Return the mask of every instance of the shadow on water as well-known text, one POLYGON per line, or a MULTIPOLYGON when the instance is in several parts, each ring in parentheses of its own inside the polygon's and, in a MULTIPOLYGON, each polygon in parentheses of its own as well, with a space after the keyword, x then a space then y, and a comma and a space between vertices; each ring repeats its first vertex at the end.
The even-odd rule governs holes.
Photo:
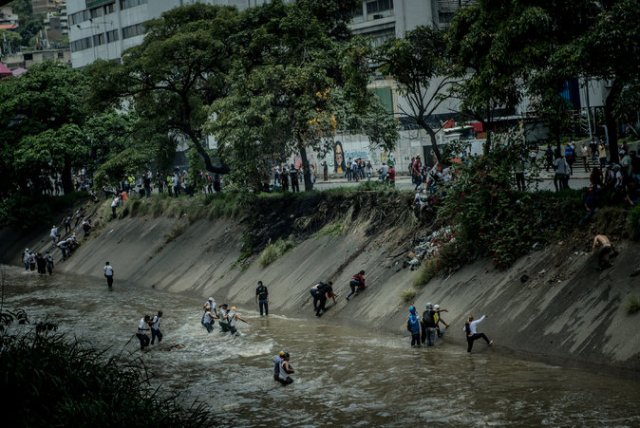
POLYGON ((515 358, 478 343, 471 356, 461 347, 448 344, 446 338, 435 348, 411 349, 407 338, 331 324, 330 319, 300 319, 273 314, 267 319, 255 314, 255 308, 239 310, 249 323, 240 325, 241 337, 223 335, 217 327, 210 335, 200 326, 201 300, 116 283, 112 293, 100 279, 58 275, 43 277, 7 266, 8 281, 5 307, 25 309, 33 322, 47 317, 59 324, 60 330, 76 336, 83 342, 115 354, 122 352, 140 356, 153 374, 153 381, 168 390, 179 392, 184 402, 203 401, 224 418, 222 424, 238 426, 276 425, 313 426, 405 426, 410 423, 427 422, 432 426, 476 426, 499 425, 530 426, 640 426, 640 417, 636 404, 640 399, 639 382, 609 376, 605 373, 573 369, 515 358), (159 309, 163 310, 162 329, 165 341, 142 354, 137 339, 132 337, 143 314, 152 314, 159 309), (283 387, 273 381, 273 357, 280 350, 289 350, 296 373, 294 385, 283 387))

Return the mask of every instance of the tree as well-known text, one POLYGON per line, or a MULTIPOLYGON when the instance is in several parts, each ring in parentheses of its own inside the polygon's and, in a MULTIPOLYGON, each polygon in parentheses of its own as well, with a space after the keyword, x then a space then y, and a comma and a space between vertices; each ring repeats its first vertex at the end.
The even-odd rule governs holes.
POLYGON ((156 129, 149 129, 149 137, 165 133, 184 137, 191 147, 202 157, 207 170, 214 173, 227 173, 230 169, 225 165, 217 165, 209 151, 203 126, 207 118, 207 106, 226 94, 226 74, 230 65, 232 37, 237 31, 237 12, 234 8, 211 6, 198 3, 176 8, 164 13, 160 18, 146 23, 147 33, 143 43, 125 52, 121 65, 102 62, 95 65, 90 71, 95 83, 93 96, 95 100, 105 99, 111 102, 132 102, 130 106, 142 120, 157 125, 156 129))
POLYGON ((607 80, 609 89, 605 102, 604 110, 609 140, 609 149, 611 160, 615 162, 619 161, 617 139, 619 121, 627 114, 624 100, 636 98, 640 82, 640 9, 636 0, 610 0, 608 1, 595 2, 599 7, 593 17, 593 25, 586 28, 583 34, 565 47, 565 58, 573 52, 574 69, 583 75, 607 80))
POLYGON ((433 152, 438 160, 442 160, 436 139, 436 132, 440 129, 430 118, 446 98, 446 92, 455 80, 450 74, 451 69, 446 57, 446 47, 445 40, 441 31, 429 27, 421 26, 412 31, 408 32, 404 38, 389 41, 379 49, 377 59, 380 64, 380 72, 393 76, 398 86, 399 93, 405 97, 408 104, 407 109, 401 107, 402 113, 410 118, 429 135, 433 152))
POLYGON ((525 84, 550 47, 548 36, 552 22, 547 13, 539 6, 542 2, 534 0, 530 2, 510 1, 495 2, 488 0, 479 0, 471 5, 463 8, 456 14, 447 33, 448 49, 457 70, 458 75, 463 78, 454 91, 462 100, 463 113, 468 115, 481 122, 487 131, 487 141, 485 145, 485 154, 491 149, 491 133, 496 116, 512 111, 521 100, 526 88, 525 84))
MULTIPOLYGON (((366 79, 354 77, 353 72, 361 73, 364 60, 355 56, 362 50, 347 42, 349 36, 346 27, 348 14, 358 2, 326 1, 320 7, 313 1, 300 0, 288 5, 278 0, 260 7, 252 8, 243 13, 240 26, 243 30, 236 38, 236 59, 229 80, 229 95, 213 103, 210 127, 225 151, 233 151, 235 162, 252 168, 245 176, 255 176, 254 188, 258 186, 260 181, 272 163, 294 152, 299 153, 302 159, 305 189, 312 190, 311 172, 307 153, 309 149, 326 152, 338 127, 343 129, 351 124, 358 124, 354 117, 360 115, 362 120, 378 119, 378 126, 387 125, 396 129, 391 118, 383 119, 372 95, 366 91, 366 79)), ((394 132, 386 133, 378 129, 375 137, 386 139, 394 132)))
POLYGON ((24 137, 15 153, 16 169, 23 171, 30 171, 31 177, 44 173, 49 177, 60 173, 62 183, 65 193, 73 192, 72 168, 80 168, 86 161, 89 150, 84 134, 78 125, 72 124, 66 124, 57 129, 50 129, 35 135, 24 137))
MULTIPOLYGON (((32 67, 20 78, 0 80, 0 97, 3 101, 0 105, 0 167, 3 172, 3 179, 1 185, 0 194, 7 195, 20 190, 24 192, 30 188, 36 194, 40 193, 41 172, 28 163, 15 162, 21 156, 27 156, 32 151, 28 148, 32 144, 40 144, 43 140, 37 136, 48 131, 47 137, 55 137, 55 144, 71 145, 65 149, 55 148, 61 152, 69 153, 77 151, 74 147, 77 142, 67 127, 66 132, 56 133, 61 128, 68 125, 82 126, 86 118, 86 113, 84 96, 86 92, 86 80, 80 71, 51 62, 32 67)), ((63 162, 54 162, 48 172, 62 174, 65 191, 70 193, 73 189, 70 178, 63 162)))

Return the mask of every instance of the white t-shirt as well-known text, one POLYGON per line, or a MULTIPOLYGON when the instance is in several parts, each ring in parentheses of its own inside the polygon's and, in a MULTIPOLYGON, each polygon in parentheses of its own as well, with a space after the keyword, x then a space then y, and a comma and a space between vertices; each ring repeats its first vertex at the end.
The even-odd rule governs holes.
POLYGON ((105 275, 109 276, 113 276, 113 267, 111 265, 107 265, 104 267, 104 271, 105 275))

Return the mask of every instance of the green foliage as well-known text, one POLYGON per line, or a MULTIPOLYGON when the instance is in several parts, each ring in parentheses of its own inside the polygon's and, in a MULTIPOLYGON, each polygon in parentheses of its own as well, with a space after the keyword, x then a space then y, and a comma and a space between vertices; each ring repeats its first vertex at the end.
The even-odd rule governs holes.
POLYGON ((405 303, 409 303, 413 302, 417 294, 417 290, 414 288, 406 288, 401 291, 400 296, 403 302, 405 303))
POLYGON ((337 237, 343 235, 344 231, 344 224, 340 222, 336 222, 334 223, 329 223, 324 226, 316 233, 316 237, 322 237, 326 236, 331 237, 337 237))
POLYGON ((625 305, 627 313, 630 315, 640 312, 640 298, 637 296, 633 295, 628 297, 625 305))
POLYGON ((454 224, 456 243, 463 251, 460 257, 468 256, 472 258, 478 255, 490 255, 497 267, 506 268, 519 257, 527 253, 535 242, 545 243, 554 237, 573 229, 582 212, 581 196, 579 191, 570 191, 562 193, 540 192, 531 193, 514 191, 512 184, 512 165, 519 155, 512 142, 496 146, 490 155, 475 159, 467 166, 462 166, 438 213, 438 221, 442 224, 454 224))
POLYGON ((18 228, 24 230, 31 230, 40 228, 44 224, 54 223, 60 221, 57 217, 61 211, 71 208, 81 201, 87 200, 87 196, 86 192, 74 192, 61 197, 37 196, 26 195, 17 193, 0 200, 0 228, 5 227, 18 228))
POLYGON ((229 167, 217 165, 208 150, 203 125, 208 116, 207 106, 226 93, 226 78, 232 59, 232 37, 237 31, 237 12, 234 8, 213 6, 197 3, 192 5, 171 9, 159 18, 145 23, 147 33, 143 43, 127 51, 121 64, 98 62, 88 70, 93 80, 92 97, 97 104, 117 104, 125 100, 129 101, 144 126, 140 128, 148 138, 165 145, 157 152, 165 157, 167 148, 175 147, 175 140, 158 137, 161 135, 173 135, 182 137, 201 157, 208 172, 227 173, 229 167))
POLYGON ((195 403, 188 409, 180 407, 176 398, 167 398, 150 386, 146 369, 141 362, 115 356, 108 359, 103 352, 81 346, 77 342, 69 342, 65 336, 53 332, 58 326, 47 322, 38 323, 33 331, 20 334, 8 334, 7 327, 15 321, 22 324, 28 322, 26 314, 19 312, 13 314, 3 311, 0 316, 3 333, 0 342, 3 348, 0 364, 0 383, 3 391, 12 391, 0 400, 0 411, 6 415, 11 414, 12 423, 17 426, 38 426, 42 425, 65 426, 71 421, 77 426, 131 426, 138 427, 171 426, 198 427, 213 424, 214 420, 203 405, 195 403), (154 412, 149 411, 150 405, 154 412))
POLYGON ((279 239, 274 243, 267 246, 261 253, 258 259, 260 266, 264 268, 272 263, 276 260, 280 258, 284 253, 295 246, 295 242, 289 238, 287 239, 279 239))
POLYGON ((640 240, 640 205, 635 205, 630 211, 628 216, 627 225, 627 229, 631 238, 635 240, 640 240))

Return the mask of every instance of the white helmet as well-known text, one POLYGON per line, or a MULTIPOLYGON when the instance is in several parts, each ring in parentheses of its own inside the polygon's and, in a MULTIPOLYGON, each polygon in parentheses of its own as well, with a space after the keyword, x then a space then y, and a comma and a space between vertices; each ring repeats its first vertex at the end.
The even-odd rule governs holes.
POLYGON ((434 310, 437 310, 441 307, 437 304, 436 304, 433 306, 434 310))

